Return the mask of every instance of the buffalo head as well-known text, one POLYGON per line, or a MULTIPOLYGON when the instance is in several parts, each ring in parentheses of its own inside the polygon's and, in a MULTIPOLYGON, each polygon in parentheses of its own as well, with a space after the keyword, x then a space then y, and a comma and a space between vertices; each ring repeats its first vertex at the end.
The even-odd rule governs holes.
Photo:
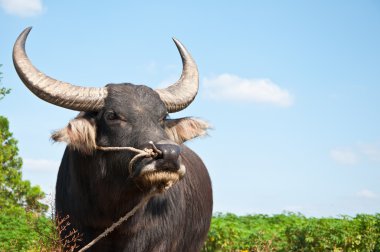
POLYGON ((174 39, 176 45, 182 58, 183 66, 182 74, 179 80, 167 88, 154 90, 144 85, 135 85, 127 83, 119 84, 109 84, 102 88, 84 87, 74 85, 54 79, 44 74, 32 65, 25 52, 25 42, 31 28, 27 28, 21 33, 15 44, 13 54, 14 65, 19 76, 25 85, 38 97, 52 104, 81 112, 75 119, 71 120, 66 127, 52 134, 52 140, 66 142, 70 149, 85 157, 89 156, 103 167, 99 176, 105 176, 110 172, 124 176, 132 180, 141 188, 152 186, 181 178, 185 175, 186 169, 181 159, 181 144, 187 140, 206 134, 208 124, 202 120, 191 118, 169 119, 167 114, 184 109, 192 102, 198 91, 198 72, 196 64, 187 50, 178 40, 174 39), (129 146, 141 149, 148 147, 151 140, 162 153, 154 158, 146 158, 138 161, 131 172, 127 170, 128 164, 135 154, 131 152, 105 152, 97 150, 97 146, 110 147, 118 147, 129 146))

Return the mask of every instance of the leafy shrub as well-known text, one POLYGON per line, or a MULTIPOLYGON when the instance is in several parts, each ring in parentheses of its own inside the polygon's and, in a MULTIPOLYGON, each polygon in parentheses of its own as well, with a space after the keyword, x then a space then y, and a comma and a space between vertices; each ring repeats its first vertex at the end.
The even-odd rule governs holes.
POLYGON ((338 218, 307 218, 301 214, 287 213, 272 216, 264 215, 251 215, 238 217, 232 214, 218 214, 213 217, 211 226, 208 237, 202 252, 217 251, 245 251, 266 252, 270 251, 287 252, 323 252, 327 251, 362 252, 380 252, 380 214, 372 215, 360 214, 353 218, 348 216, 342 216, 338 218))
POLYGON ((52 223, 50 219, 46 217, 42 216, 38 216, 33 213, 27 212, 23 208, 19 207, 14 207, 6 209, 1 209, 0 214, 0 251, 25 251, 30 249, 33 247, 37 248, 39 244, 43 243, 43 238, 48 235, 51 231, 50 226, 51 228, 52 223))
POLYGON ((9 209, 0 209, 0 252, 10 251, 47 252, 52 252, 73 251, 78 247, 77 243, 81 241, 82 235, 76 230, 71 228, 68 216, 57 219, 35 214, 20 207, 16 207, 9 209), (69 231, 67 235, 63 238, 60 237, 60 233, 64 231, 69 231))

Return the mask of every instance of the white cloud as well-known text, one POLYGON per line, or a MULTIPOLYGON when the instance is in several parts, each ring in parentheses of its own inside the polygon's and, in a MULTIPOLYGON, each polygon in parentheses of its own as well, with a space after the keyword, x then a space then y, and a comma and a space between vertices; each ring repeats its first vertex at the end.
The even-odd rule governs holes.
POLYGON ((204 87, 206 92, 206 96, 213 99, 224 100, 263 103, 268 103, 283 107, 288 107, 294 104, 294 98, 288 91, 281 88, 269 79, 245 79, 235 75, 229 74, 222 74, 212 78, 204 78, 204 87))
POLYGON ((339 148, 335 148, 330 151, 330 157, 335 161, 340 164, 345 165, 354 165, 359 163, 359 161, 368 161, 371 163, 380 163, 380 142, 374 142, 376 143, 356 144, 352 145, 348 147, 349 146, 339 148))
POLYGON ((374 161, 380 162, 380 144, 367 144, 363 145, 359 145, 361 146, 359 147, 362 154, 363 154, 371 160, 374 161))
POLYGON ((42 13, 44 9, 42 2, 42 0, 0 0, 0 5, 6 12, 10 14, 15 15, 22 17, 29 17, 38 15, 42 13))
POLYGON ((377 198, 376 192, 375 194, 374 192, 367 189, 364 189, 356 193, 356 197, 357 196, 361 198, 369 199, 373 199, 377 198))
POLYGON ((23 167, 24 171, 41 172, 54 172, 58 171, 58 170, 60 163, 59 161, 42 159, 24 159, 23 162, 23 167))
POLYGON ((350 149, 342 148, 335 148, 337 149, 332 149, 330 152, 330 157, 335 161, 340 164, 345 165, 353 165, 357 164, 359 159, 356 153, 350 149))

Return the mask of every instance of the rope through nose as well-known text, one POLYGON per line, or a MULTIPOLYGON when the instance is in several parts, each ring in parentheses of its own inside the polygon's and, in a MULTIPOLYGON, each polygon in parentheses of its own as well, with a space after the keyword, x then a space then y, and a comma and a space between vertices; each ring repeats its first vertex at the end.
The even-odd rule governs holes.
POLYGON ((104 151, 129 151, 137 153, 139 153, 133 157, 130 162, 128 166, 129 174, 129 176, 132 176, 133 168, 134 163, 139 159, 145 157, 149 157, 154 158, 158 156, 162 155, 162 151, 159 150, 152 141, 148 141, 151 146, 151 150, 150 148, 139 149, 132 147, 110 147, 96 146, 96 149, 104 151))

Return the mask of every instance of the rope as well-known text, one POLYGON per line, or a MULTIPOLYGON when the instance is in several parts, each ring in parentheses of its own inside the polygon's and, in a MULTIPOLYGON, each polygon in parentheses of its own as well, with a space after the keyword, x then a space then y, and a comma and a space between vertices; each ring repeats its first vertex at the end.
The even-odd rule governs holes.
POLYGON ((149 141, 150 146, 151 144, 152 149, 144 148, 143 150, 132 147, 107 147, 97 146, 96 149, 104 151, 122 151, 126 150, 138 153, 138 154, 133 157, 129 164, 128 168, 129 172, 129 176, 131 176, 133 171, 133 166, 135 162, 139 159, 143 157, 150 157, 154 158, 160 155, 162 155, 162 152, 156 147, 152 141, 149 141))
POLYGON ((101 239, 108 235, 111 232, 117 227, 119 226, 130 217, 135 214, 137 210, 141 208, 148 202, 150 198, 159 192, 155 187, 150 193, 145 196, 134 208, 122 217, 116 222, 114 223, 102 233, 84 247, 79 250, 78 252, 84 252, 96 243, 101 239))
MULTIPOLYGON (((169 188, 160 188, 154 187, 148 194, 144 196, 141 200, 133 209, 128 212, 116 222, 114 223, 89 243, 77 252, 83 252, 87 250, 95 244, 101 239, 106 236, 119 226, 125 221, 132 216, 150 200, 150 198, 157 194, 162 193, 169 188)), ((157 147, 156 147, 152 141, 148 142, 151 145, 152 149, 146 148, 142 150, 131 147, 107 147, 97 146, 96 149, 104 151, 123 151, 125 150, 134 152, 139 154, 134 156, 130 162, 128 167, 130 176, 131 176, 133 169, 133 164, 139 159, 143 157, 151 157, 153 158, 163 154, 157 147)))

